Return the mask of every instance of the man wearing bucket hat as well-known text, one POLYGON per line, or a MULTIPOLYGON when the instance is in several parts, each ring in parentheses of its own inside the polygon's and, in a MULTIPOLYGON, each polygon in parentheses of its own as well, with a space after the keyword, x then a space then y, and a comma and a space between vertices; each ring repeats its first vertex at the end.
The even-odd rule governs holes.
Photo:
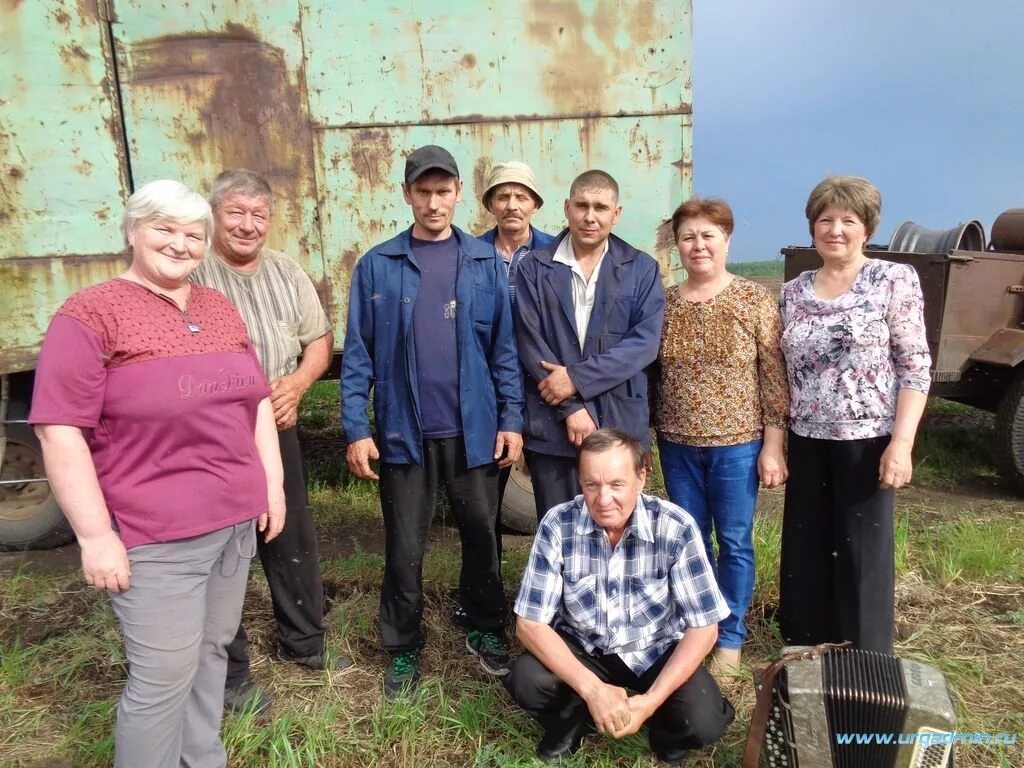
POLYGON ((392 239, 371 248, 359 261, 352 276, 341 384, 343 425, 348 441, 346 461, 355 476, 378 481, 385 529, 385 562, 379 622, 382 645, 392 658, 385 679, 385 695, 390 698, 416 686, 419 679, 423 605, 422 566, 437 488, 444 487, 463 542, 459 597, 468 619, 467 647, 490 675, 507 675, 511 664, 501 636, 508 616, 495 542, 498 471, 518 460, 522 443, 523 400, 505 270, 494 249, 451 224, 463 187, 454 158, 442 147, 427 145, 408 155, 402 189, 415 223, 392 239), (368 414, 371 392, 376 425, 371 426, 368 414), (379 477, 370 466, 379 458, 379 477))
POLYGON ((493 245, 504 262, 513 306, 515 306, 515 287, 514 282, 517 268, 521 260, 530 250, 544 248, 555 240, 552 236, 538 230, 531 224, 532 217, 544 204, 533 172, 527 164, 519 161, 509 161, 494 165, 490 171, 482 197, 483 206, 495 217, 497 226, 481 235, 480 239, 493 245))

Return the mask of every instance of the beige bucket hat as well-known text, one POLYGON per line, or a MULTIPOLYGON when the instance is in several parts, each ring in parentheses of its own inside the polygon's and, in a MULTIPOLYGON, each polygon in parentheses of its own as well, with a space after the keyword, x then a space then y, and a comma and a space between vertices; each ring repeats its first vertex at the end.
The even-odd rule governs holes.
POLYGON ((537 200, 537 209, 541 208, 544 200, 538 190, 538 185, 533 172, 526 163, 519 161, 509 161, 494 165, 490 170, 482 197, 483 206, 489 209, 489 197, 494 188, 507 183, 518 183, 529 189, 535 196, 537 200))

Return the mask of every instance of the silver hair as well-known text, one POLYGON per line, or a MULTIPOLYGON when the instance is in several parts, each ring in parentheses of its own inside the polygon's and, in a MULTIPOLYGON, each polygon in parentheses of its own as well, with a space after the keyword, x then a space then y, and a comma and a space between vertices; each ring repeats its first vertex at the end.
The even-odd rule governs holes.
POLYGON ((237 195, 265 198, 272 213, 274 206, 274 198, 271 186, 266 178, 262 175, 246 169, 234 169, 221 172, 214 180, 209 199, 211 207, 215 209, 227 197, 237 195))
POLYGON ((203 197, 179 181, 164 179, 149 182, 138 189, 131 195, 125 207, 121 227, 126 245, 129 245, 129 237, 139 223, 156 219, 165 219, 181 224, 202 222, 205 229, 206 245, 210 245, 214 224, 210 205, 203 197))

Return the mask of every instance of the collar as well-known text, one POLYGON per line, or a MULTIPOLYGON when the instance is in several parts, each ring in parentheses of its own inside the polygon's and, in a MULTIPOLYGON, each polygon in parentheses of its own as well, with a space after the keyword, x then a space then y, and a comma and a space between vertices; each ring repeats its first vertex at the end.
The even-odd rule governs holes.
MULTIPOLYGON (((631 532, 643 540, 653 544, 655 541, 653 533, 653 526, 650 513, 646 507, 643 494, 637 496, 637 502, 621 539, 627 538, 631 532)), ((590 514, 585 501, 582 500, 574 529, 575 533, 582 536, 596 533, 599 529, 590 514)))
MULTIPOLYGON (((552 261, 566 265, 570 267, 576 267, 578 263, 575 254, 573 245, 571 239, 571 235, 567 234, 558 245, 553 254, 552 261)), ((598 260, 598 264, 608 252, 610 247, 608 238, 605 240, 604 249, 598 260)))
MULTIPOLYGON (((496 246, 499 230, 497 226, 481 235, 480 239, 491 244, 496 246)), ((536 231, 532 225, 529 225, 529 229, 530 235, 527 242, 517 247, 515 254, 524 248, 528 250, 532 250, 535 240, 534 236, 536 231)))
MULTIPOLYGON (((470 258, 480 260, 495 258, 493 248, 485 248, 479 240, 470 236, 453 224, 452 231, 461 252, 470 258)), ((390 240, 377 246, 377 250, 381 255, 411 257, 411 235, 413 227, 411 226, 390 240)))
POLYGON ((264 254, 266 247, 261 248, 255 259, 255 267, 251 269, 242 269, 231 264, 222 256, 219 253, 212 244, 207 250, 206 257, 212 256, 215 261, 221 266, 232 273, 241 277, 248 278, 254 277, 261 272, 264 261, 264 254))

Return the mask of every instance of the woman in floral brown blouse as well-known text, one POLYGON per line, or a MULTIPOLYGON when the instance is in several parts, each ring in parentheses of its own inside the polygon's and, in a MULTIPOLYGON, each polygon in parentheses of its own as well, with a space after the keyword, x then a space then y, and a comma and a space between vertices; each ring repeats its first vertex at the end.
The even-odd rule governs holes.
POLYGON ((667 293, 655 402, 655 419, 663 474, 669 498, 692 515, 702 531, 704 544, 731 613, 720 625, 715 659, 725 670, 738 667, 745 631, 744 617, 752 596, 755 573, 751 532, 759 482, 769 489, 784 483, 787 477, 783 440, 789 406, 786 372, 780 348, 780 320, 777 301, 766 288, 726 271, 726 260, 734 222, 731 208, 723 201, 694 198, 682 204, 672 216, 673 233, 688 278, 667 293), (713 529, 718 546, 717 562, 710 542, 713 529))

